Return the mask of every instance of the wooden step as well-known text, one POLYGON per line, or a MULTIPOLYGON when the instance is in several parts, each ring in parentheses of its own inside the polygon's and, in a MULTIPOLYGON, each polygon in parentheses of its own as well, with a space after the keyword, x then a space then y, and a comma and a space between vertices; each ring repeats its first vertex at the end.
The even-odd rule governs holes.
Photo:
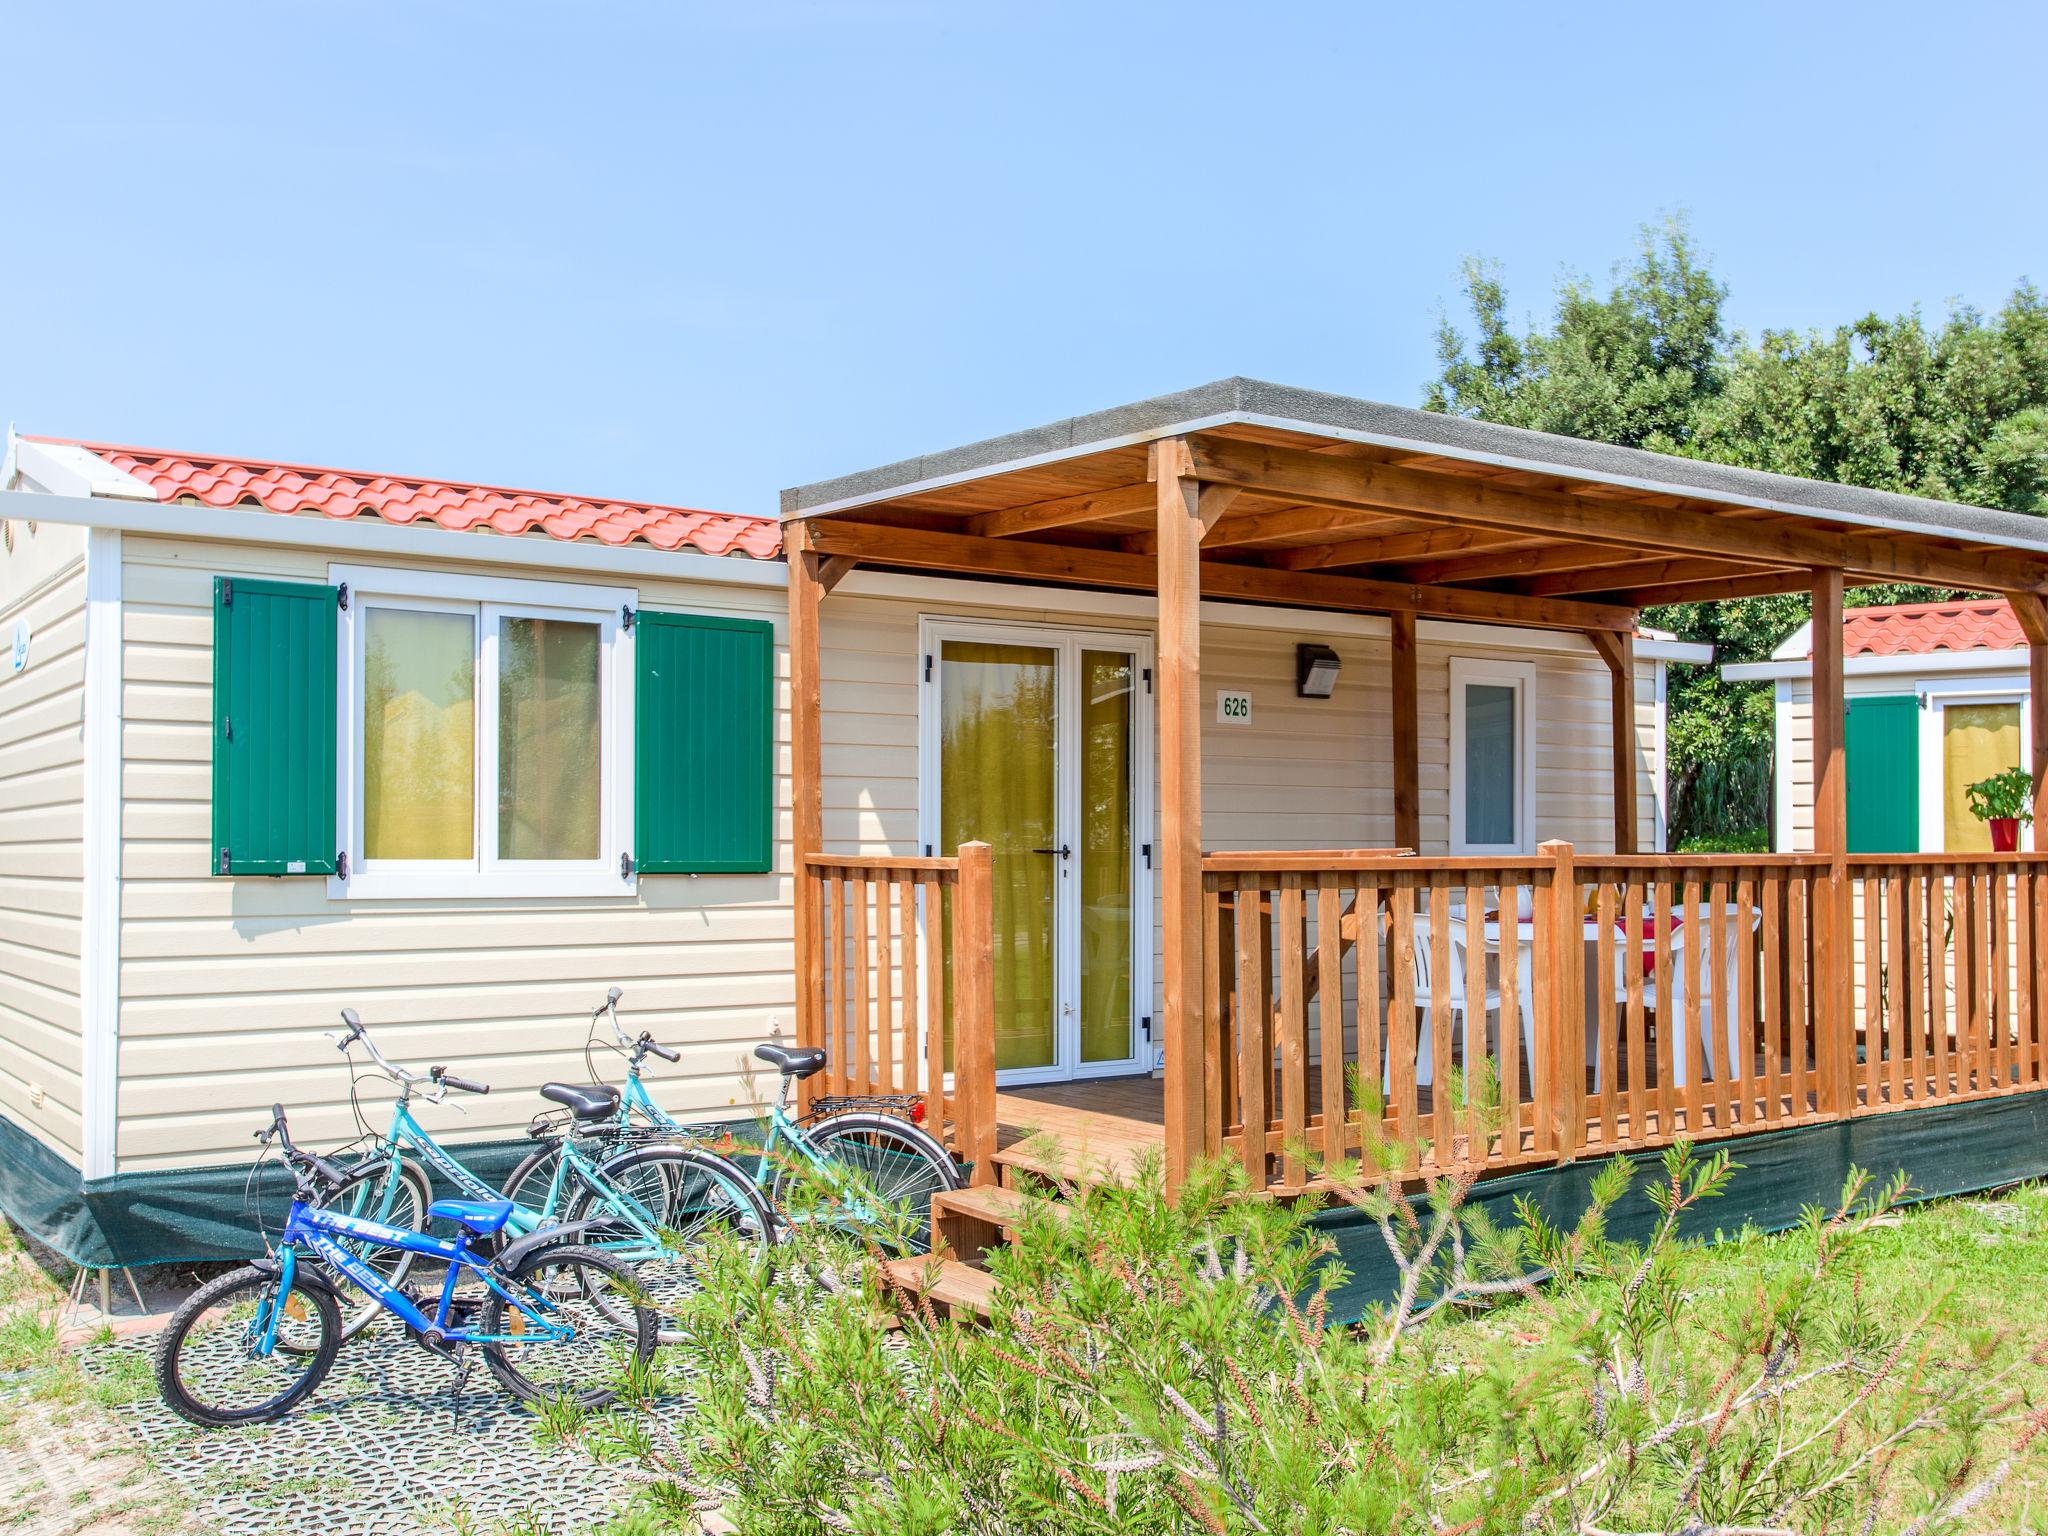
POLYGON ((967 1314, 983 1318, 990 1316, 996 1283, 993 1276, 955 1260, 928 1256, 887 1261, 883 1267, 895 1284, 913 1293, 927 1296, 936 1306, 949 1315, 967 1314))
POLYGON ((1027 1150, 1029 1142, 994 1153, 992 1160, 997 1166, 1002 1187, 1014 1189, 1020 1173, 1032 1176, 1039 1186, 1064 1184, 1085 1189, 1115 1180, 1116 1174, 1103 1163, 1064 1155, 1053 1158, 1037 1156, 1027 1150))
POLYGON ((1042 1210, 1060 1212, 1060 1204, 1002 1186, 981 1186, 937 1193, 931 1203, 933 1249, 977 1266, 983 1262, 988 1251, 1003 1244, 1011 1230, 1024 1224, 1032 1212, 1042 1210))

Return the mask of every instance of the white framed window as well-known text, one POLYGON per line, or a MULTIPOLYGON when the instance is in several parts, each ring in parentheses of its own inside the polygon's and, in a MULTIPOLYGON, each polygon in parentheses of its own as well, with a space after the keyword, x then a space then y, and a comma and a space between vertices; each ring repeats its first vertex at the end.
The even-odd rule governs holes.
POLYGON ((1990 829, 1969 810, 1968 784, 2006 768, 2024 765, 2030 729, 2030 697, 2028 691, 1991 678, 1920 679, 1915 689, 1920 701, 1919 762, 1919 849, 1965 855, 1990 851, 1990 829))
POLYGON ((1450 843, 1452 854, 1533 854, 1534 748, 1533 713, 1536 673, 1534 663, 1453 656, 1449 661, 1450 843))
POLYGON ((349 589, 339 636, 337 817, 348 867, 329 879, 330 894, 354 898, 569 897, 632 895, 636 882, 625 864, 633 805, 633 637, 622 616, 638 604, 634 589, 336 565, 329 578, 349 589))

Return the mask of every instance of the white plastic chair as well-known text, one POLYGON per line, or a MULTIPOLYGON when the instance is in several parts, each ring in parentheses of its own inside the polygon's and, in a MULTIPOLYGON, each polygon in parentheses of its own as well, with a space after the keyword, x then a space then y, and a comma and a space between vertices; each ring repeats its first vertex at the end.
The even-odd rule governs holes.
MULTIPOLYGON (((1638 936, 1616 946, 1615 994, 1618 1010, 1625 1009, 1628 997, 1626 964, 1646 967, 1640 990, 1645 1013, 1657 1015, 1661 1032, 1673 1033, 1673 1086, 1687 1087, 1689 1071, 1684 1041, 1675 1032, 1683 1030, 1688 990, 1697 960, 1712 943, 1712 907, 1705 905, 1672 913, 1676 921, 1671 933, 1669 971, 1673 1006, 1668 1017, 1660 1009, 1654 968, 1645 966, 1651 948, 1638 936)), ((1725 1021, 1726 1061, 1731 1067, 1742 1051, 1739 1020, 1735 1015, 1740 925, 1738 910, 1727 907, 1721 957, 1730 1017, 1725 1021)), ((1699 997, 1698 1012, 1702 1061, 1706 1072, 1717 1081, 1723 1076, 1713 1023, 1713 987, 1710 973, 1699 997)), ((1752 929, 1760 923, 1760 912, 1751 917, 1752 929)))
MULTIPOLYGON (((1432 971, 1434 956, 1428 913, 1418 913, 1415 919, 1412 964, 1412 1000, 1418 1015, 1416 1081, 1419 1087, 1433 1083, 1433 1011, 1439 1004, 1434 995, 1432 971)), ((1449 961, 1442 1005, 1462 1035, 1465 1062, 1470 1066, 1474 1059, 1470 1028, 1467 980, 1468 948, 1465 920, 1453 917, 1447 920, 1449 961)), ((1501 1001, 1496 981, 1490 975, 1484 984, 1483 1001, 1487 1034, 1499 1016, 1501 1001)))

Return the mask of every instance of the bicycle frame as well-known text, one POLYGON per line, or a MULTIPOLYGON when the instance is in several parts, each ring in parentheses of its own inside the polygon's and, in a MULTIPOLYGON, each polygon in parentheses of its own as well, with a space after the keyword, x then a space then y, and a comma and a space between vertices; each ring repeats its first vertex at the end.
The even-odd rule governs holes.
POLYGON ((275 1296, 259 1317, 258 1354, 268 1356, 276 1344, 281 1299, 290 1294, 302 1245, 418 1333, 430 1333, 444 1342, 499 1343, 566 1342, 576 1337, 574 1328, 545 1315, 559 1310, 535 1292, 523 1296, 502 1281, 491 1262, 471 1252, 468 1234, 452 1241, 294 1201, 279 1248, 279 1284, 275 1296), (335 1241, 337 1237, 408 1251, 446 1262, 448 1267, 434 1316, 430 1318, 413 1299, 335 1241), (464 1273, 474 1275, 521 1314, 537 1331, 491 1334, 449 1326, 457 1284, 464 1273))

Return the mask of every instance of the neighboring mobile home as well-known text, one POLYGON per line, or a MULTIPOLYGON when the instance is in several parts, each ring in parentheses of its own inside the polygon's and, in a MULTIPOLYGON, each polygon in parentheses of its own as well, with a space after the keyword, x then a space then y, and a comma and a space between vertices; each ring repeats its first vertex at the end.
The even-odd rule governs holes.
MULTIPOLYGON (((1994 1094, 2032 1114, 2048 1075, 2048 1032, 2027 965, 1977 969, 1997 1007, 1956 1009, 1936 1066, 1924 1016, 1853 1017, 1851 889, 1905 886, 1847 861, 1837 770, 1815 783, 1818 854, 1715 860, 1661 853, 1662 668, 1708 654, 1640 630, 1645 605, 1797 588, 1837 615, 1845 581, 1915 579, 2009 591, 2038 619, 2048 545, 2033 519, 1713 466, 1238 379, 795 491, 774 521, 22 438, 0 517, 44 540, 0 596, 33 630, 26 669, 0 683, 0 760, 24 810, 0 822, 9 937, 0 946, 0 1132, 48 1173, 42 1196, 115 1227, 236 1178, 263 1105, 281 1098, 315 1142, 350 1132, 346 1081, 323 1031, 351 1003, 401 1058, 456 1063, 497 1090, 436 1127, 484 1143, 515 1134, 542 1079, 581 1075, 582 1014, 616 981, 638 1023, 686 1051, 657 1089, 684 1114, 746 1113, 751 1045, 772 1035, 830 1047, 830 1088, 915 1091, 985 1181, 1037 1120, 1117 1155, 1160 1146, 1171 1178, 1206 1151, 1240 1159, 1255 1189, 1305 1188, 1304 1144, 1338 1155, 1359 1142, 1344 1068, 1386 1085, 1386 1126, 1495 1171, 1668 1141, 1810 1125, 1994 1094), (1469 1126, 1431 1079, 1439 1063, 1499 1076, 1506 1123, 1469 1126)), ((2034 854, 1969 867, 2033 913, 2034 854)), ((1995 1129, 1972 1143, 2001 1177, 2029 1139, 1995 1129)), ((1839 653, 1822 646, 1815 688, 1839 698, 1839 653)), ((1822 729, 1815 758, 1840 768, 1839 738, 1822 729)))
MULTIPOLYGON (((2024 765, 2030 725, 2029 647, 2011 605, 2001 598, 1973 598, 1946 602, 1853 608, 1844 611, 1842 668, 1846 710, 1848 845, 1851 852, 1983 853, 1991 850, 1989 828, 1968 810, 1967 786, 2004 769, 2024 765)), ((1801 626, 1776 648, 1770 662, 1723 665, 1720 672, 1731 681, 1771 681, 1774 686, 1774 848, 1812 849, 1812 636, 1810 623, 1801 626)))

